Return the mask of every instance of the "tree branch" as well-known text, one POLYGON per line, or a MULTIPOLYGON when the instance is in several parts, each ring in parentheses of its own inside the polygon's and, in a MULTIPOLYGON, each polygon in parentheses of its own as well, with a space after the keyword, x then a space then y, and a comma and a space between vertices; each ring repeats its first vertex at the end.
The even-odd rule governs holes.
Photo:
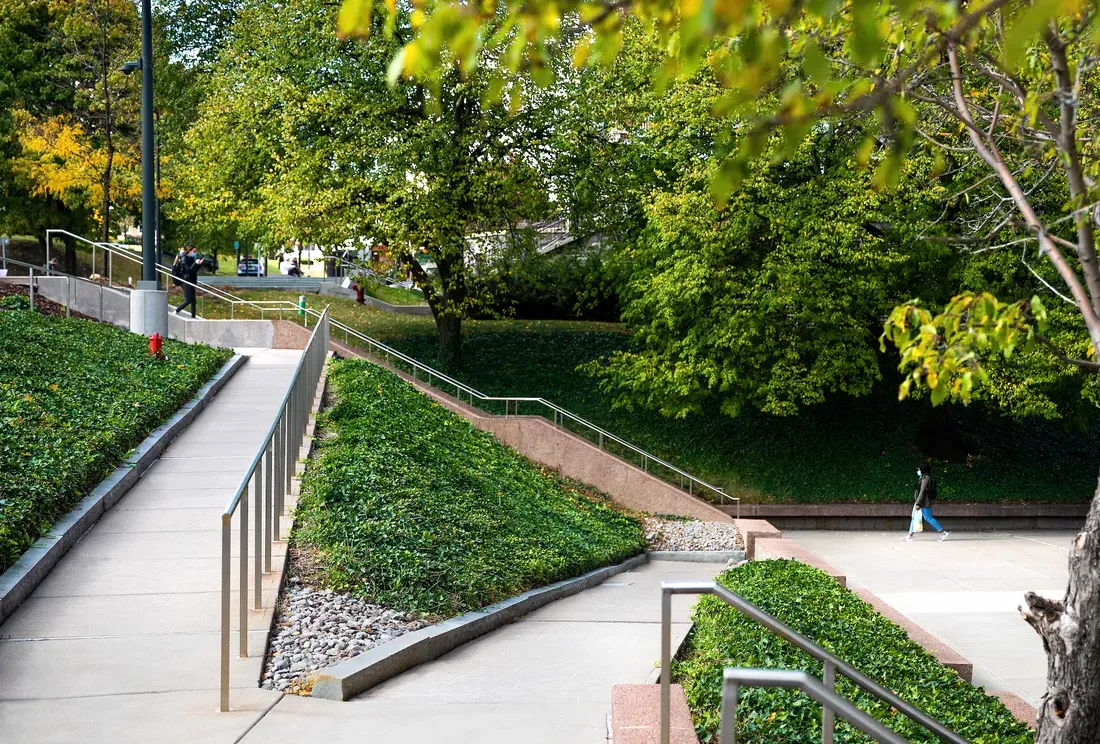
POLYGON ((1087 372, 1095 374, 1100 372, 1100 363, 1070 357, 1045 336, 1035 331, 1034 335, 1037 340, 1051 351, 1056 358, 1065 363, 1079 367, 1087 372))
POLYGON ((1095 350, 1100 354, 1100 318, 1093 309, 1090 298, 1079 278, 1054 243, 1036 214, 1023 190, 999 155, 987 148, 983 140, 983 132, 974 125, 962 86, 962 80, 956 43, 951 41, 948 45, 948 54, 955 100, 959 115, 967 125, 971 140, 978 154, 997 174, 1012 198, 1030 230, 1035 234, 1039 241, 1041 249, 1047 256, 1070 291, 1081 313, 1095 350))

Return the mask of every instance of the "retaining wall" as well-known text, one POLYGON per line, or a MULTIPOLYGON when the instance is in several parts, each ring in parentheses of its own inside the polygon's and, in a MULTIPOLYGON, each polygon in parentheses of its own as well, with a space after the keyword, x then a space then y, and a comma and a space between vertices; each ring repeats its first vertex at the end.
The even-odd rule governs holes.
MULTIPOLYGON (((630 509, 654 513, 675 515, 710 521, 734 522, 733 518, 709 504, 628 463, 569 431, 555 427, 549 420, 536 416, 496 416, 472 407, 398 370, 383 365, 447 408, 471 422, 475 427, 491 433, 501 442, 531 459, 568 477, 604 491, 619 504, 630 509)), ((375 363, 381 363, 360 350, 332 341, 330 347, 342 355, 365 358, 375 363)))
MULTIPOLYGON (((880 504, 842 504, 741 504, 740 517, 763 519, 781 529, 800 530, 840 530, 903 531, 908 528, 912 505, 902 503, 880 504)), ((1078 530, 1084 524, 1089 504, 961 504, 939 501, 934 508, 935 516, 949 529, 959 531, 998 530, 1078 530)), ((729 507, 723 507, 728 513, 732 511, 729 507)))

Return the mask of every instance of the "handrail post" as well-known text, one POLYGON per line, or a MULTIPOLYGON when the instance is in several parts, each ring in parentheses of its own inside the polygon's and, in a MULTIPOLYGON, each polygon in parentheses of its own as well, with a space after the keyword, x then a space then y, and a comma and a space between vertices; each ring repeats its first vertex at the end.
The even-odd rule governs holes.
POLYGON ((719 744, 736 744, 736 723, 739 693, 739 686, 734 684, 729 695, 723 694, 721 703, 719 744))
POLYGON ((247 658, 248 654, 247 642, 248 612, 247 604, 248 588, 248 495, 246 489, 241 499, 240 506, 240 520, 239 595, 239 658, 247 658))
POLYGON ((255 547, 254 564, 254 610, 262 610, 262 602, 261 593, 262 589, 263 531, 263 463, 262 456, 256 465, 253 477, 253 493, 255 497, 254 540, 255 547))
POLYGON ((671 673, 671 600, 672 596, 669 590, 662 588, 661 623, 661 659, 660 680, 661 684, 660 717, 660 744, 669 744, 670 738, 670 695, 671 673))
POLYGON ((220 694, 219 711, 224 712, 229 712, 229 679, 231 598, 230 594, 231 578, 231 515, 222 514, 222 573, 220 655, 220 694))
POLYGON ((264 475, 265 495, 265 509, 266 517, 264 525, 265 531, 264 571, 269 574, 272 570, 272 545, 273 533, 277 531, 277 522, 278 518, 273 509, 272 447, 270 439, 265 446, 265 452, 262 466, 266 471, 264 475))
MULTIPOLYGON (((822 703, 822 744, 833 744, 834 736, 834 713, 831 707, 826 703, 822 703)), ((835 668, 831 661, 825 660, 823 666, 823 684, 830 691, 835 691, 835 668)))
POLYGON ((29 304, 32 311, 35 309, 34 304, 34 270, 32 266, 29 270, 29 280, 28 284, 29 298, 29 304))

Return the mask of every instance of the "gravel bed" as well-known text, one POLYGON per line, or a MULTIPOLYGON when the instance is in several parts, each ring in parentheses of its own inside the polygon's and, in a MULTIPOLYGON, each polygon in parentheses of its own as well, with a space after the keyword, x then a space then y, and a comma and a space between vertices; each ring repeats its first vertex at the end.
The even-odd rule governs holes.
POLYGON ((429 619, 375 605, 353 595, 312 588, 303 584, 299 577, 291 577, 280 599, 261 687, 296 694, 308 695, 312 687, 312 677, 324 668, 352 657, 407 633, 433 624, 429 619))
POLYGON ((727 551, 743 547, 737 528, 733 523, 673 520, 647 516, 644 520, 644 528, 649 551, 727 551))

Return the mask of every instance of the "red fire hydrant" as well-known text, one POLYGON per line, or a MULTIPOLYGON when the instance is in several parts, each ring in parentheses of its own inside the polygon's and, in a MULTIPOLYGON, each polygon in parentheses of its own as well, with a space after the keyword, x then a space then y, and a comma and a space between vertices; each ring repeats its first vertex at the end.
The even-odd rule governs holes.
POLYGON ((160 359, 163 357, 162 347, 163 345, 163 338, 159 333, 155 333, 149 337, 149 354, 155 358, 160 359))
POLYGON ((356 302, 359 304, 364 304, 365 300, 364 297, 364 291, 362 287, 358 284, 353 284, 352 287, 356 293, 356 302))

